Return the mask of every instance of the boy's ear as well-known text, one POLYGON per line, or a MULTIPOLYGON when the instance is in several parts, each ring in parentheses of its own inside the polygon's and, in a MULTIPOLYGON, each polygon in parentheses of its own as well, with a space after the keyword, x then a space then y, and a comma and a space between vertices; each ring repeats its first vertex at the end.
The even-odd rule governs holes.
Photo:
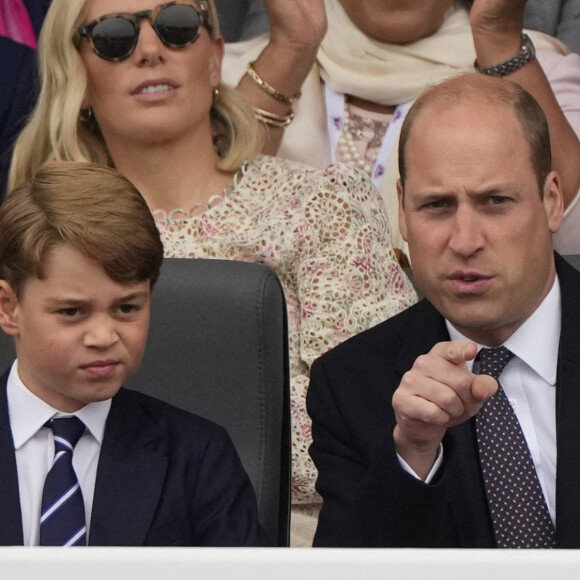
POLYGON ((18 319, 18 306, 19 302, 15 292, 6 280, 0 280, 0 326, 7 335, 16 336, 19 334, 18 319))

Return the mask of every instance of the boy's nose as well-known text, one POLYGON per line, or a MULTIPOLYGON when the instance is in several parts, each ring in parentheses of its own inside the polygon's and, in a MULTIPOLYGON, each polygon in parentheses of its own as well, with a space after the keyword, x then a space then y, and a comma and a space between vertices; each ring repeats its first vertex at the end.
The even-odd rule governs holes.
POLYGON ((101 320, 99 321, 95 321, 87 330, 85 334, 85 346, 101 349, 108 349, 119 341, 119 337, 113 320, 101 320))

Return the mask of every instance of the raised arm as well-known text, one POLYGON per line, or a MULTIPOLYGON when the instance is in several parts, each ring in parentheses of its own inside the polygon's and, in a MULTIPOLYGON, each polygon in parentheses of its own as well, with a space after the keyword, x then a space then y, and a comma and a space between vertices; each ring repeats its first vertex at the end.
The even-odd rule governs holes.
MULTIPOLYGON (((549 124, 553 158, 553 167, 562 178, 564 201, 566 206, 574 199, 580 187, 580 141, 570 125, 556 99, 549 82, 539 63, 535 61, 527 64, 509 75, 510 79, 520 84, 533 95, 543 108, 549 124)), ((520 51, 522 44, 523 17, 526 0, 475 0, 470 15, 470 19, 477 59, 480 67, 484 68, 496 65, 511 58, 520 51)))
MULTIPOLYGON (((292 112, 294 104, 271 95, 267 87, 274 89, 279 95, 289 97, 291 101, 299 94, 303 83, 314 64, 319 45, 326 32, 326 15, 323 0, 265 0, 271 30, 269 42, 252 65, 255 75, 246 73, 239 82, 238 89, 243 92, 256 108, 282 119, 287 118, 292 112)), ((268 133, 263 153, 276 154, 283 136, 284 129, 273 124, 267 124, 268 133)))

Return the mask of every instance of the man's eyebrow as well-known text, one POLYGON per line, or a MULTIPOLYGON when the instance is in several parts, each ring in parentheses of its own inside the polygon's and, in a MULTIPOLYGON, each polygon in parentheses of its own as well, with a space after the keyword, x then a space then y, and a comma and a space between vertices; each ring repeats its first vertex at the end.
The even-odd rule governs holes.
POLYGON ((508 195, 508 189, 496 186, 495 187, 487 188, 483 190, 479 191, 470 192, 469 196, 478 197, 501 196, 508 195))
POLYGON ((412 200, 420 204, 427 204, 434 201, 443 200, 453 199, 457 197, 456 193, 445 191, 436 192, 432 191, 426 191, 412 194, 412 200))
MULTIPOLYGON (((443 191, 431 191, 417 192, 413 194, 413 197, 423 202, 427 201, 432 201, 442 199, 449 199, 457 197, 457 193, 455 192, 441 190, 443 191)), ((510 189, 498 185, 479 190, 471 190, 466 193, 470 197, 504 196, 509 195, 510 189)))

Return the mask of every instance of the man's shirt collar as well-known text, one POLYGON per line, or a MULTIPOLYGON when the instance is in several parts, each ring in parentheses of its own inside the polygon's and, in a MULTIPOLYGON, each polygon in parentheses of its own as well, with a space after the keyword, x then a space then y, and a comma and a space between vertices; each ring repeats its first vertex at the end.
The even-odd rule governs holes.
MULTIPOLYGON (((548 384, 555 386, 557 373, 557 364, 561 327, 561 297, 559 281, 557 275, 554 284, 542 302, 527 320, 504 342, 504 346, 536 372, 548 384)), ((455 329, 449 321, 445 320, 451 340, 470 340, 455 329)), ((470 370, 473 361, 469 361, 468 367, 470 370)), ((477 344, 478 350, 485 345, 477 344)))

